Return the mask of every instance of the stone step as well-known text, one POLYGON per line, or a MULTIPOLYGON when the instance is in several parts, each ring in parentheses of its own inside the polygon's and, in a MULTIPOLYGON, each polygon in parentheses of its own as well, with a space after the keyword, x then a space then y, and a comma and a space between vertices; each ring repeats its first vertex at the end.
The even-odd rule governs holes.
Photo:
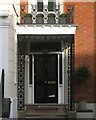
POLYGON ((45 115, 50 116, 67 116, 67 113, 27 113, 26 116, 32 116, 30 115, 41 116, 47 116, 45 115))
POLYGON ((44 105, 40 104, 42 105, 38 104, 40 105, 28 105, 30 104, 26 105, 25 113, 25 117, 30 118, 66 118, 67 116, 66 105, 61 105, 55 104, 57 105, 53 105, 47 104, 49 105, 45 104, 47 105, 42 104, 44 105))
POLYGON ((25 119, 29 119, 32 120, 36 119, 41 120, 39 119, 43 120, 41 119, 48 120, 68 120, 68 118, 66 117, 46 117, 42 116, 44 117, 38 116, 33 116, 29 117, 30 116, 26 117, 25 118, 25 119))
POLYGON ((61 105, 63 104, 59 105, 58 104, 56 105, 52 104, 54 105, 48 104, 49 105, 44 105, 40 104, 42 105, 36 105, 29 104, 25 105, 26 107, 26 109, 62 109, 66 110, 66 106, 68 105, 61 105))
POLYGON ((59 112, 62 113, 66 112, 66 106, 64 105, 26 105, 26 110, 25 108, 26 112, 33 112, 31 113, 36 112, 36 113, 41 112, 39 113, 44 112, 42 113, 46 112, 44 113, 49 112, 57 112, 55 113, 59 112))
POLYGON ((67 118, 67 114, 58 114, 52 113, 54 114, 50 114, 46 113, 48 114, 42 113, 44 114, 28 114, 27 113, 26 118, 67 118))
MULTIPOLYGON (((54 119, 59 119, 57 120, 62 119, 64 120, 69 118, 66 116, 38 116, 40 115, 36 116, 34 115, 32 116, 25 116, 25 118, 34 118, 34 119, 38 118, 40 119, 41 118, 45 119, 43 118, 47 119, 51 119, 49 120, 54 119)), ((32 119, 32 120, 33 120, 33 119, 32 119)))

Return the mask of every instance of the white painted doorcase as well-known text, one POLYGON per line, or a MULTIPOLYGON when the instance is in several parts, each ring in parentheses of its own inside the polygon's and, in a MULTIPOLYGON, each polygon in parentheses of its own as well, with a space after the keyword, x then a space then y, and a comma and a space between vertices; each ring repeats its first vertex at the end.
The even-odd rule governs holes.
POLYGON ((44 103, 51 103, 64 104, 68 102, 68 96, 67 92, 68 87, 67 74, 67 64, 68 60, 67 55, 68 50, 66 49, 62 52, 52 52, 44 53, 40 52, 36 53, 32 53, 28 56, 29 55, 26 55, 25 60, 25 95, 25 104, 29 104, 44 103))

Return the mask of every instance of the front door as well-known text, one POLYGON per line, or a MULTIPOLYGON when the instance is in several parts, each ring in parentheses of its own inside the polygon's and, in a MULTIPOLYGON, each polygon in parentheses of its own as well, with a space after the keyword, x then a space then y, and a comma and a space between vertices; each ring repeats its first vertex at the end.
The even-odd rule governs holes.
POLYGON ((35 94, 34 92, 35 100, 34 98, 35 103, 57 103, 58 101, 58 55, 56 54, 35 54, 34 57, 34 90, 35 94))

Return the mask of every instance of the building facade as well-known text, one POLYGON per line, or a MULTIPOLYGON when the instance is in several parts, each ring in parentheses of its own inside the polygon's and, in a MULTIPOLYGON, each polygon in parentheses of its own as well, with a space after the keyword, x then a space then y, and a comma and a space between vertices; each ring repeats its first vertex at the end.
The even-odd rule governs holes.
MULTIPOLYGON (((13 117, 17 117, 17 106, 16 108, 17 104, 17 36, 16 31, 18 18, 20 15, 19 11, 20 11, 19 7, 17 7, 17 3, 15 4, 9 1, 8 0, 8 4, 7 2, 3 3, 3 1, 0 5, 0 59, 1 57, 0 64, 0 74, 2 74, 2 69, 4 69, 4 75, 5 73, 4 80, 4 97, 7 98, 11 98, 12 103, 11 106, 11 112, 10 116, 11 118, 13 117)), ((0 77, 0 89, 1 87, 1 75, 0 77)), ((2 96, 3 95, 0 95, 0 99, 2 96)), ((3 103, 1 102, 0 102, 1 104, 3 103)), ((2 105, 1 109, 3 107, 2 105)))

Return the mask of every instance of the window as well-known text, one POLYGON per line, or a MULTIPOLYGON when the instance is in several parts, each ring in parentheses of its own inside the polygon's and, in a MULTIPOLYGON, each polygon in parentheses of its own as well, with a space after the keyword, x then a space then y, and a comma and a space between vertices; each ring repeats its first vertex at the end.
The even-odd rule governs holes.
POLYGON ((39 12, 43 12, 43 2, 37 2, 37 11, 39 12))
POLYGON ((54 11, 55 10, 55 6, 57 4, 54 2, 48 2, 48 11, 54 11))

